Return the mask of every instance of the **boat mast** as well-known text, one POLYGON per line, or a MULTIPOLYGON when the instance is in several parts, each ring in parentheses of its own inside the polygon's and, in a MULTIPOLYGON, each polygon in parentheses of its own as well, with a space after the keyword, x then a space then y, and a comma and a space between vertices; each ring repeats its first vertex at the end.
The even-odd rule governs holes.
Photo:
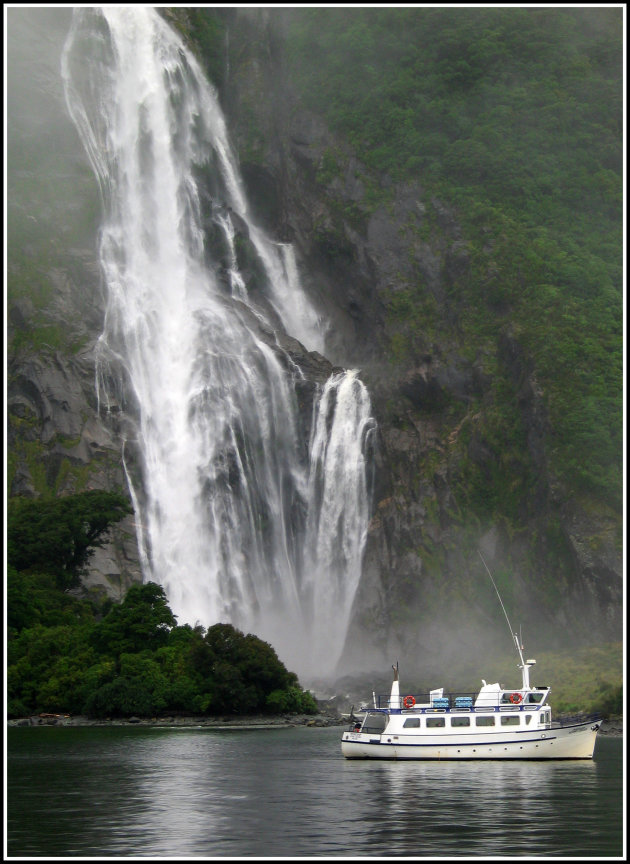
POLYGON ((522 670, 523 682, 523 689, 530 689, 529 674, 530 665, 534 665, 535 661, 531 661, 525 662, 522 651, 522 646, 515 631, 512 628, 504 605, 497 587, 490 571, 480 550, 478 552, 494 588, 505 616, 510 632, 512 636, 521 661, 519 666, 522 670))
POLYGON ((398 661, 392 667, 394 674, 391 690, 389 704, 389 708, 400 708, 401 706, 398 670, 398 661))

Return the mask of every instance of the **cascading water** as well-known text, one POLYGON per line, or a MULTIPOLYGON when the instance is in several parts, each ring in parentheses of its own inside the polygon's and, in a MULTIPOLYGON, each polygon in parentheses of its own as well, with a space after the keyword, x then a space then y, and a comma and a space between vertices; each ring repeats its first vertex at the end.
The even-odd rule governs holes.
POLYGON ((336 373, 320 390, 314 404, 310 442, 301 433, 294 385, 301 374, 272 337, 281 328, 311 350, 323 351, 325 332, 312 305, 302 290, 292 247, 271 242, 251 219, 217 97, 181 41, 154 10, 139 6, 76 8, 62 63, 67 103, 99 181, 105 210, 99 251, 107 296, 104 331, 98 343, 97 384, 101 406, 122 406, 128 440, 141 454, 142 478, 128 477, 138 523, 138 540, 145 578, 162 584, 180 623, 227 621, 270 642, 288 666, 303 675, 331 673, 341 651, 359 578, 369 515, 366 463, 373 421, 367 391, 354 372, 336 373), (250 298, 247 279, 238 262, 235 220, 246 227, 263 279, 256 304, 250 298), (223 251, 220 261, 212 258, 217 236, 223 251))

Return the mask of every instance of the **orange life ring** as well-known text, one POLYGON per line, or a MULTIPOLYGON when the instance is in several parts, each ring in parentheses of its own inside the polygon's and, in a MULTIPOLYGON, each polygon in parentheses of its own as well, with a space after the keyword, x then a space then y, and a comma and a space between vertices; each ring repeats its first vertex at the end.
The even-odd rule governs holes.
POLYGON ((414 706, 416 701, 414 697, 410 695, 408 696, 407 696, 403 699, 403 703, 404 707, 408 709, 414 706))
POLYGON ((510 702, 513 704, 517 705, 521 703, 523 698, 521 694, 519 693, 512 693, 510 697, 510 702))

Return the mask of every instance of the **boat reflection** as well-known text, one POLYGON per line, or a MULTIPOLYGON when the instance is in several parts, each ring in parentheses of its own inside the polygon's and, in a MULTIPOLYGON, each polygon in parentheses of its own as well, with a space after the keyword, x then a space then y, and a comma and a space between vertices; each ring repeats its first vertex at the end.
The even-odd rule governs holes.
MULTIPOLYGON (((427 853, 427 846, 435 853, 436 845, 446 854, 489 855, 503 853, 510 848, 514 854, 554 854, 549 845, 551 836, 557 842, 566 829, 557 815, 570 809, 576 783, 584 793, 597 790, 597 766, 595 762, 581 760, 532 762, 517 761, 444 762, 380 761, 361 763, 364 772, 360 785, 370 790, 366 805, 369 813, 379 807, 383 818, 374 818, 372 828, 374 844, 383 845, 382 826, 387 824, 387 843, 392 855, 409 853, 411 843, 418 857, 427 853)), ((580 834, 588 835, 592 846, 592 832, 597 830, 597 813, 586 808, 574 825, 576 854, 580 854, 580 834)), ((567 834, 558 848, 566 849, 573 842, 567 834)))

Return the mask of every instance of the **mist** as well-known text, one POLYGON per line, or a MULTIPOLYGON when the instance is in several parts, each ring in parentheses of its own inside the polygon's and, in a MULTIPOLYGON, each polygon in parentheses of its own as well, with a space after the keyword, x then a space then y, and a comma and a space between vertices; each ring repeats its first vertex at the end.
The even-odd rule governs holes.
POLYGON ((60 59, 71 16, 71 9, 35 8, 7 9, 7 24, 6 87, 7 169, 5 195, 7 207, 8 259, 10 269, 20 265, 22 255, 63 255, 73 246, 88 243, 94 247, 98 215, 97 188, 78 137, 67 113, 60 73, 60 59))

